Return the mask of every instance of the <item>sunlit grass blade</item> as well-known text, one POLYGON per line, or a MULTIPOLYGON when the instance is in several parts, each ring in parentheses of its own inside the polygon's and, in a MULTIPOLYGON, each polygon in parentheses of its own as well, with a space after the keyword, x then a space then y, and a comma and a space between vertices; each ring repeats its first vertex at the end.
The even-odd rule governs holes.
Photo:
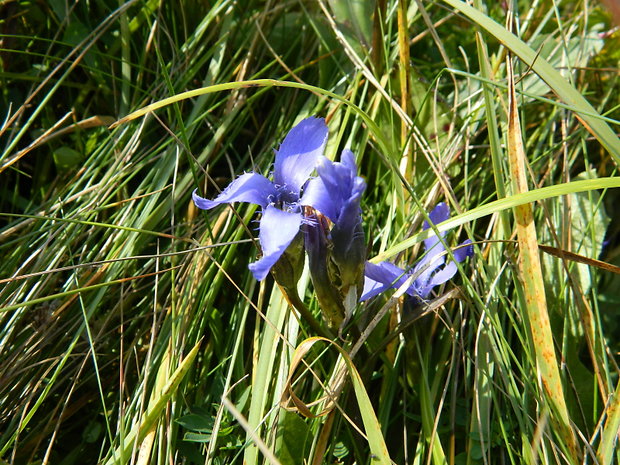
POLYGON ((524 42, 505 28, 478 10, 459 0, 442 0, 458 10, 492 35, 516 55, 552 89, 560 99, 574 107, 576 114, 585 126, 609 152, 614 159, 617 165, 620 165, 620 140, 614 131, 605 122, 593 115, 599 114, 579 91, 575 88, 541 56, 524 42))
MULTIPOLYGON (((557 412, 556 421, 559 432, 572 462, 578 462, 578 451, 565 399, 563 385, 560 375, 548 310, 536 231, 531 204, 523 204, 514 208, 517 236, 519 244, 519 278, 523 283, 523 291, 528 321, 532 336, 532 342, 536 355, 537 374, 550 401, 552 408, 557 412)), ((507 61, 509 89, 509 118, 507 142, 512 189, 516 194, 528 191, 526 171, 526 158, 524 150, 513 75, 511 57, 507 61)))
POLYGON ((254 435, 262 438, 262 432, 266 430, 266 425, 272 422, 272 416, 267 411, 267 406, 272 402, 276 403, 279 396, 277 392, 273 392, 273 382, 276 372, 274 368, 280 353, 285 352, 282 348, 284 343, 281 338, 284 323, 289 311, 288 303, 275 284, 265 315, 264 328, 261 332, 260 339, 257 343, 256 348, 257 352, 255 365, 253 373, 252 393, 247 422, 252 434, 248 433, 247 438, 248 444, 244 452, 244 463, 251 465, 259 463, 258 458, 259 448, 252 441, 254 435))
MULTIPOLYGON (((601 189, 620 187, 620 177, 611 177, 569 182, 531 190, 506 197, 472 209, 459 215, 454 216, 440 224, 435 225, 438 231, 446 231, 482 217, 511 208, 531 203, 536 201, 573 193, 601 189)), ((429 230, 416 233, 385 251, 370 259, 375 263, 385 260, 407 249, 429 237, 434 231, 429 230)))
MULTIPOLYGON (((317 342, 325 342, 337 349, 342 358, 338 361, 343 361, 346 372, 352 384, 364 427, 373 462, 383 465, 388 465, 392 463, 384 440, 382 431, 363 381, 353 361, 346 350, 335 342, 322 337, 314 337, 302 341, 295 349, 291 363, 287 385, 287 395, 285 405, 291 397, 301 414, 314 417, 309 408, 293 391, 291 383, 295 372, 302 364, 304 357, 317 342)), ((330 391, 325 394, 326 403, 317 415, 321 416, 327 414, 335 408, 338 401, 338 397, 343 387, 342 369, 343 365, 339 363, 336 368, 335 375, 331 380, 336 384, 324 386, 330 391)))
POLYGON ((139 445, 149 433, 160 417, 163 410, 174 394, 177 394, 177 388, 192 365, 194 360, 198 353, 200 348, 200 342, 198 342, 179 364, 173 373, 171 373, 161 392, 155 393, 148 406, 140 423, 135 425, 121 440, 121 446, 113 452, 106 462, 106 465, 121 464, 121 465, 130 459, 130 452, 135 447, 136 441, 139 445))
POLYGON ((618 437, 620 433, 620 382, 619 382, 614 393, 609 397, 609 404, 606 408, 606 420, 603 427, 600 444, 597 451, 597 457, 602 465, 610 465, 614 460, 614 455, 618 456, 618 437))

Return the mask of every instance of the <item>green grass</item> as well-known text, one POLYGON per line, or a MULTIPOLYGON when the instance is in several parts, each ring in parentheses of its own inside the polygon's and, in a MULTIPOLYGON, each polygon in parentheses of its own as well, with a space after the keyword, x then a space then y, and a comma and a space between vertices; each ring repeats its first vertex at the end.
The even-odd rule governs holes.
MULTIPOLYGON (((620 388, 618 362, 620 277, 593 260, 620 266, 617 165, 620 160, 619 35, 607 10, 593 2, 425 2, 413 0, 288 2, 234 1, 31 2, 17 0, 0 4, 0 177, 0 464, 258 463, 535 464, 619 464, 620 388), (190 201, 195 188, 210 198, 243 171, 270 172, 274 150, 295 123, 312 114, 326 118, 331 133, 325 155, 336 160, 344 147, 352 148, 368 187, 361 202, 370 260, 412 265, 421 257, 422 223, 440 200, 449 203, 453 218, 438 226, 451 246, 467 238, 475 241, 475 253, 427 305, 417 308, 390 294, 357 306, 351 327, 331 342, 316 338, 318 329, 298 315, 272 278, 257 283, 246 266, 258 256, 256 207, 240 204, 201 212, 190 201), (523 166, 509 161, 515 133, 509 130, 508 57, 514 65, 516 100, 525 157, 523 166), (524 255, 541 258, 542 274, 533 277, 519 265, 524 255), (540 343, 537 319, 548 315, 551 340, 540 343), (532 207, 533 229, 516 228, 526 206, 532 207), (512 190, 515 171, 526 178, 527 192, 512 190), (518 247, 534 239, 555 255, 518 247), (556 355, 547 366, 540 356, 544 353, 556 355)), ((305 305, 329 334, 306 270, 297 287, 305 305)))

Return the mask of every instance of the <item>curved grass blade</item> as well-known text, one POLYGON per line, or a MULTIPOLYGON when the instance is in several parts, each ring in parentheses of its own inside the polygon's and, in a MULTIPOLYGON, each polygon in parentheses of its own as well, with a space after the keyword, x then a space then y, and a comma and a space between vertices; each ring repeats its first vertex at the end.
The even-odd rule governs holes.
POLYGON ((611 128, 599 117, 591 115, 598 115, 598 113, 576 88, 571 85, 558 71, 527 44, 505 28, 478 10, 459 0, 442 0, 447 4, 458 10, 493 36, 516 55, 542 79, 560 99, 573 107, 577 117, 585 127, 610 153, 617 165, 620 165, 620 140, 611 128))
POLYGON ((296 82, 283 81, 274 79, 257 79, 252 80, 229 82, 200 88, 180 93, 153 103, 133 112, 118 120, 109 127, 111 129, 141 117, 149 113, 180 101, 197 97, 212 93, 252 87, 284 87, 301 89, 335 99, 349 106, 360 116, 370 129, 385 153, 389 152, 389 144, 382 132, 377 125, 366 112, 346 98, 342 96, 319 87, 296 82))
MULTIPOLYGON (((528 191, 497 200, 455 216, 446 221, 435 226, 437 231, 441 232, 449 230, 482 217, 511 208, 536 201, 573 193, 601 189, 620 187, 620 177, 602 177, 604 178, 592 179, 564 183, 528 191)), ((413 235, 374 257, 369 261, 376 263, 386 260, 395 255, 430 237, 435 232, 429 229, 413 235)))
MULTIPOLYGON (((340 346, 331 340, 321 337, 313 337, 305 340, 298 345, 292 358, 285 394, 283 398, 283 405, 287 404, 289 399, 293 401, 298 411, 307 416, 314 417, 327 414, 335 407, 335 401, 328 398, 327 407, 317 415, 311 413, 307 405, 295 395, 292 389, 292 383, 295 372, 302 362, 304 357, 315 343, 321 341, 333 345, 340 353, 349 374, 362 418, 372 458, 372 463, 384 465, 388 465, 392 463, 381 431, 381 427, 375 413, 371 402, 362 380, 349 354, 340 346)), ((334 378, 338 384, 341 377, 337 374, 334 378)))

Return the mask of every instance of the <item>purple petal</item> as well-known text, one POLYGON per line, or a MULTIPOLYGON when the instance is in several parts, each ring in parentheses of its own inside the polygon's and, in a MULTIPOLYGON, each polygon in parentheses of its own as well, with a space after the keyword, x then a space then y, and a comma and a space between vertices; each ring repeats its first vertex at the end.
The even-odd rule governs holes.
MULTIPOLYGON (((429 218, 433 225, 436 225, 450 218, 450 211, 448 205, 442 202, 437 204, 433 210, 429 214, 429 218)), ((436 235, 434 235, 423 241, 427 250, 430 250, 438 244, 440 244, 435 253, 440 253, 445 249, 438 239, 436 235)), ((429 224, 426 220, 423 224, 422 230, 426 230, 430 228, 429 224)), ((446 232, 442 232, 441 236, 445 238, 446 232)))
POLYGON ((360 302, 365 301, 381 293, 390 288, 390 286, 373 280, 365 276, 364 283, 364 287, 362 292, 362 296, 360 298, 360 302))
MULTIPOLYGON (((333 162, 325 157, 320 157, 317 163, 316 167, 318 175, 323 181, 328 190, 337 197, 342 197, 341 192, 344 191, 350 190, 350 183, 352 176, 349 169, 338 162, 333 162)), ((353 176, 356 175, 354 171, 353 176)))
POLYGON ((337 218, 338 212, 335 204, 321 178, 315 178, 310 180, 304 189, 304 193, 300 201, 301 205, 312 207, 333 221, 337 218))
POLYGON ((431 281, 430 279, 429 285, 431 288, 437 285, 445 283, 455 275, 457 271, 457 267, 456 262, 452 261, 439 271, 438 271, 433 275, 431 281))
POLYGON ((413 285, 414 293, 413 297, 415 297, 417 303, 421 300, 426 300, 432 291, 433 285, 427 283, 423 284, 416 281, 413 285))
MULTIPOLYGON (((436 205, 434 209, 429 213, 429 218, 433 224, 438 224, 449 219, 450 217, 450 210, 448 205, 444 202, 440 202, 440 203, 436 205)), ((426 221, 422 229, 428 229, 428 224, 426 221)))
MULTIPOLYGON (((341 163, 337 162, 332 162, 324 157, 322 157, 317 165, 317 173, 324 184, 326 189, 329 193, 336 210, 339 212, 345 202, 351 196, 353 185, 353 181, 356 175, 355 171, 351 172, 349 168, 341 163)), ((336 222, 338 218, 334 217, 332 221, 336 222)))
MULTIPOLYGON (((432 258, 427 260, 426 256, 416 267, 425 262, 429 262, 430 266, 415 281, 414 286, 422 299, 426 299, 434 287, 444 283, 451 279, 456 273, 458 269, 456 263, 462 261, 473 253, 473 246, 468 246, 459 248, 453 251, 454 260, 441 268, 445 261, 445 257, 436 258, 436 260, 431 262, 432 258)), ((467 240, 460 245, 470 244, 471 240, 467 240)))
POLYGON ((366 300, 390 288, 397 288, 403 285, 408 276, 403 270, 389 262, 383 262, 377 265, 367 261, 365 269, 365 279, 364 288, 360 301, 366 300))
POLYGON ((473 246, 471 245, 472 241, 468 239, 461 244, 460 243, 460 247, 453 251, 454 259, 459 263, 463 261, 467 257, 473 255, 473 246), (467 247, 466 244, 470 244, 467 247))
POLYGON ((287 186, 291 192, 299 193, 303 185, 307 180, 314 169, 319 157, 323 154, 328 134, 327 126, 322 118, 309 117, 303 120, 288 133, 276 154, 274 169, 274 182, 281 186, 287 186))
POLYGON ((355 161, 355 156, 350 149, 344 149, 341 154, 340 162, 351 172, 354 177, 357 173, 357 167, 355 161))
POLYGON ((335 223, 335 228, 345 234, 352 236, 357 226, 362 223, 361 215, 360 200, 361 194, 355 194, 342 205, 335 223))
POLYGON ((229 184, 214 200, 210 200, 200 197, 195 190, 192 195, 193 200, 197 207, 205 210, 210 209, 222 203, 245 202, 256 204, 265 207, 276 197, 278 193, 274 184, 262 175, 255 173, 247 173, 240 176, 229 184))
POLYGON ((271 268, 278 260, 293 240, 299 231, 302 220, 302 214, 282 211, 270 205, 264 209, 260 223, 260 229, 259 238, 263 254, 262 258, 255 262, 249 265, 249 269, 257 280, 261 281, 267 276, 271 268))
POLYGON ((312 206, 330 219, 333 223, 339 223, 344 214, 354 212, 355 215, 359 215, 359 204, 360 198, 366 187, 365 181, 358 176, 353 153, 349 150, 345 149, 341 155, 342 162, 333 162, 324 157, 320 157, 316 167, 319 178, 310 180, 303 193, 302 204, 312 206))
MULTIPOLYGON (((427 253, 415 266, 413 270, 413 275, 416 276, 413 286, 417 295, 424 299, 426 298, 432 289, 433 285, 430 284, 433 276, 437 269, 443 266, 445 262, 445 256, 437 256, 437 254, 431 253, 427 253)), ((435 247, 434 250, 439 248, 435 247)))
POLYGON ((374 280, 389 285, 394 284, 399 278, 402 280, 401 285, 406 278, 404 270, 389 262, 382 262, 377 264, 366 262, 365 275, 374 280))

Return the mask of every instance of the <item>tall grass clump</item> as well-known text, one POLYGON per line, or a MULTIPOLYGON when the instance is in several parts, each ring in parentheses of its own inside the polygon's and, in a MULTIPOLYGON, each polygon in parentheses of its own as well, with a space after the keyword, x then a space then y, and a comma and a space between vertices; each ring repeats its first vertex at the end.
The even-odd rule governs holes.
MULTIPOLYGON (((401 0, 288 2, 231 0, 170 2, 154 0, 68 2, 16 0, 0 3, 1 124, 0 191, 0 464, 223 464, 227 463, 602 464, 618 463, 620 253, 618 203, 620 37, 611 12, 593 2, 482 2, 401 0), (192 200, 192 192, 211 200, 240 175, 252 172, 271 177, 275 151, 292 128, 309 116, 324 118, 329 130, 325 156, 339 162, 343 149, 351 149, 365 189, 361 198, 366 272, 389 263, 405 271, 393 287, 361 303, 353 290, 336 307, 347 311, 335 319, 316 276, 316 261, 287 262, 261 282, 247 268, 261 256, 261 208, 241 202, 201 211, 192 200), (407 294, 416 279, 414 266, 438 255, 422 243, 439 242, 459 272, 424 296, 407 294), (451 209, 451 218, 431 221, 440 202, 451 209)), ((326 249, 328 276, 340 265, 333 247, 326 249)), ((303 256, 303 240, 284 258, 303 256)), ((328 227, 332 223, 318 213, 313 224, 328 227)), ((324 281, 329 290, 344 284, 333 279, 324 281)))

